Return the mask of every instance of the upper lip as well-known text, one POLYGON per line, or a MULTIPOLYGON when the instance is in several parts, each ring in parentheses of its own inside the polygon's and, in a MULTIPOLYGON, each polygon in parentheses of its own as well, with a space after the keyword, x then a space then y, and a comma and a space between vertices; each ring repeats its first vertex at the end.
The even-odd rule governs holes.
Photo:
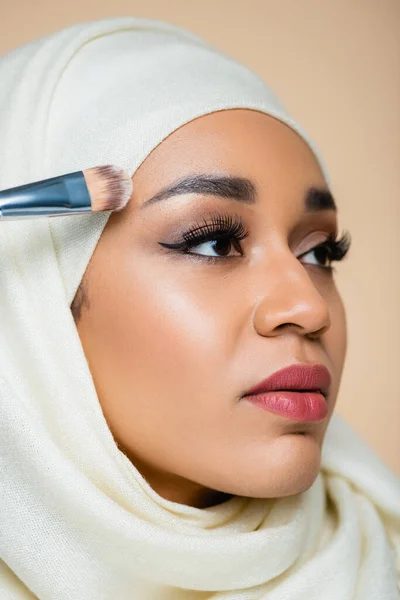
POLYGON ((319 391, 326 397, 328 395, 331 382, 331 376, 327 367, 321 364, 294 364, 278 371, 245 393, 245 395, 254 395, 271 391, 280 390, 296 390, 319 391))

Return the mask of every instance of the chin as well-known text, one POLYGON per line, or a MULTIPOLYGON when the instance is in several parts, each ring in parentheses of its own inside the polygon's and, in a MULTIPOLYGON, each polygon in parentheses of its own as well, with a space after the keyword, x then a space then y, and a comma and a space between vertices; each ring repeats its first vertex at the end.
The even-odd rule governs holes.
POLYGON ((280 437, 272 447, 262 447, 262 459, 258 450, 257 456, 246 457, 246 465, 237 465, 234 482, 225 479, 225 488, 219 491, 235 495, 256 498, 276 498, 296 495, 306 491, 313 485, 319 474, 321 458, 321 451, 319 443, 312 435, 289 434, 280 437))

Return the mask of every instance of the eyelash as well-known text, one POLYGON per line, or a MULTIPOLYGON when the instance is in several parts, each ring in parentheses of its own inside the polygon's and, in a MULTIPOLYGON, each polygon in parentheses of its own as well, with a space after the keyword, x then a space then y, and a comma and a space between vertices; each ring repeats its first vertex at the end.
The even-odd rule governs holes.
MULTIPOLYGON (((244 227, 243 220, 237 216, 214 214, 208 222, 204 217, 202 224, 198 224, 183 234, 180 242, 172 244, 159 242, 160 245, 168 249, 171 249, 183 254, 190 254, 195 257, 211 262, 219 261, 225 259, 237 258, 238 257, 225 256, 216 257, 190 253, 190 249, 205 242, 223 240, 232 242, 235 249, 243 255, 240 242, 249 236, 249 231, 244 227)), ((301 255, 302 256, 318 250, 325 252, 325 260, 328 259, 330 263, 341 261, 346 255, 350 247, 351 241, 349 233, 345 231, 343 235, 339 238, 332 232, 325 241, 306 252, 301 255)), ((318 265, 322 268, 329 270, 333 270, 332 266, 318 265)))

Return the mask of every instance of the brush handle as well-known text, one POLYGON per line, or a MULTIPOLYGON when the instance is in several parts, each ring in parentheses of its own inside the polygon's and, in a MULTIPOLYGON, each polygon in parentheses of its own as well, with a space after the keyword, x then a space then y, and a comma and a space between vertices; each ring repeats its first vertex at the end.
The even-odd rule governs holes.
POLYGON ((0 192, 0 220, 11 220, 88 213, 92 212, 91 200, 82 170, 73 173, 44 180, 6 190, 0 192))

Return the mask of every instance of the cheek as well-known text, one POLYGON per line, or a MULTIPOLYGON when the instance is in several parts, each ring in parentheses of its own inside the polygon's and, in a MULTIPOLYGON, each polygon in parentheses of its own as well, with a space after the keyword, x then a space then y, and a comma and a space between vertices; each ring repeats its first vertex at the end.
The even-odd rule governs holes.
POLYGON ((230 353, 235 343, 234 325, 236 313, 226 309, 226 298, 212 292, 214 288, 197 278, 183 276, 180 267, 165 264, 160 267, 136 260, 134 267, 121 265, 115 270, 97 277, 94 271, 90 287, 93 300, 82 321, 81 338, 105 418, 118 444, 135 456, 153 466, 190 474, 194 456, 204 457, 213 451, 210 437, 219 448, 222 431, 233 402, 232 394, 226 387, 230 353))
POLYGON ((347 326, 345 309, 340 295, 337 290, 334 290, 329 300, 330 313, 331 317, 331 326, 324 336, 324 343, 330 363, 330 367, 334 375, 335 385, 334 394, 336 403, 336 396, 339 388, 345 360, 347 348, 347 326))
POLYGON ((232 328, 227 321, 229 316, 222 303, 206 291, 208 286, 173 275, 179 268, 164 265, 162 272, 156 266, 142 265, 138 259, 134 264, 114 271, 94 289, 92 306, 87 316, 86 339, 86 348, 97 390, 103 405, 108 404, 113 411, 116 402, 132 408, 137 398, 146 398, 146 406, 141 411, 163 404, 166 410, 166 401, 175 415, 181 404, 185 411, 194 410, 195 400, 203 407, 223 384, 221 375, 227 367, 225 363, 231 342, 227 336, 233 336, 232 328), (193 400, 188 403, 188 396, 193 400))
POLYGON ((345 359, 347 348, 347 325, 345 308, 340 294, 337 291, 332 307, 332 317, 331 340, 331 351, 334 361, 340 368, 340 375, 342 371, 345 359))

